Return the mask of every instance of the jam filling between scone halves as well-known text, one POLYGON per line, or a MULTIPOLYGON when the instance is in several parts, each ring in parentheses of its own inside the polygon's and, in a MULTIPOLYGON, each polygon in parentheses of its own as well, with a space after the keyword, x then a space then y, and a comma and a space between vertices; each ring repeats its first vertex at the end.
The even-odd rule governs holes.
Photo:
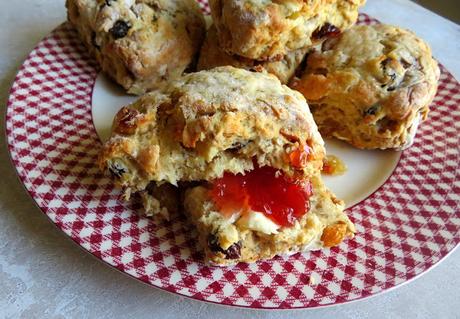
POLYGON ((260 212, 279 226, 291 226, 305 214, 309 211, 309 199, 312 194, 312 189, 309 181, 294 181, 286 176, 282 172, 267 166, 258 168, 244 174, 237 174, 225 173, 223 177, 215 180, 212 187, 211 194, 216 205, 223 215, 229 216, 236 212, 240 212, 245 215, 251 211, 260 212))

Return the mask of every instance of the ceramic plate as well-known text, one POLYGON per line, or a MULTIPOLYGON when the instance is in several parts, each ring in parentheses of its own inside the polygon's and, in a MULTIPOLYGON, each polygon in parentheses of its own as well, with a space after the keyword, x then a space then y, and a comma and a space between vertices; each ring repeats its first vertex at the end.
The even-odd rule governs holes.
MULTIPOLYGON (((102 139, 106 138, 114 112, 130 99, 116 86, 99 74, 99 68, 79 40, 75 31, 65 22, 38 44, 21 67, 12 87, 8 105, 6 121, 9 150, 20 179, 43 212, 64 232, 92 254, 120 270, 142 281, 165 290, 200 300, 223 304, 259 308, 307 308, 342 303, 370 296, 404 283, 428 270, 455 248, 459 241, 460 217, 460 149, 460 85, 443 66, 438 95, 434 100, 428 120, 421 125, 414 146, 401 153, 390 151, 359 151, 337 142, 327 142, 328 151, 341 157, 350 168, 342 177, 329 177, 327 182, 333 190, 349 203, 347 212, 356 225, 358 235, 352 240, 347 240, 337 247, 311 253, 299 253, 289 257, 277 257, 272 260, 223 268, 206 266, 202 262, 203 256, 194 244, 196 234, 181 214, 174 215, 169 222, 154 221, 139 216, 137 207, 118 200, 120 193, 95 165, 102 139)), ((360 15, 360 23, 375 23, 368 16, 360 15)))

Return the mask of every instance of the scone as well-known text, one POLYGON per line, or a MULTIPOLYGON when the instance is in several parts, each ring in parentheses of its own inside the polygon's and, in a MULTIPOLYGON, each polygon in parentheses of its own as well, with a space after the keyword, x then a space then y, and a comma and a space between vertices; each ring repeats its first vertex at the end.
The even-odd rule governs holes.
POLYGON ((231 55, 224 51, 220 46, 218 41, 216 28, 213 24, 207 32, 205 40, 201 49, 197 67, 198 70, 207 70, 219 66, 224 66, 228 65, 253 71, 270 73, 274 75, 284 84, 288 83, 303 60, 309 49, 308 47, 295 50, 288 53, 278 61, 259 61, 242 57, 237 55, 231 55))
POLYGON ((211 15, 217 28, 220 46, 228 53, 256 60, 276 60, 286 55, 288 52, 309 46, 317 40, 325 36, 338 33, 348 28, 356 22, 358 15, 358 8, 365 3, 365 0, 350 0, 346 1, 334 0, 313 0, 309 1, 293 0, 270 1, 250 0, 210 0, 211 15))
POLYGON ((241 261, 251 261, 310 248, 336 245, 354 232, 354 227, 343 212, 343 204, 326 190, 320 181, 320 172, 325 153, 324 144, 302 95, 281 84, 277 78, 269 74, 252 72, 228 66, 186 75, 161 89, 148 93, 132 104, 121 109, 114 120, 112 137, 105 144, 99 158, 100 168, 111 173, 117 184, 124 188, 127 199, 132 192, 145 192, 149 188, 173 184, 188 189, 185 193, 185 206, 187 214, 200 231, 200 240, 209 261, 218 264, 229 264, 241 261), (239 253, 225 253, 235 242, 240 249, 239 253), (234 224, 230 238, 220 229, 234 224), (269 235, 256 223, 270 224, 269 235))
POLYGON ((205 34, 205 21, 200 9, 194 0, 155 0, 67 0, 68 19, 77 30, 80 36, 90 52, 94 55, 104 71, 131 94, 140 94, 160 86, 172 79, 179 77, 195 60, 205 34))
POLYGON ((358 148, 371 149, 404 149, 412 144, 419 122, 427 117, 429 106, 435 96, 440 73, 437 63, 432 57, 430 47, 412 32, 388 25, 379 25, 370 26, 355 26, 338 37, 326 40, 321 47, 308 56, 306 70, 300 79, 294 80, 291 86, 301 92, 306 97, 316 122, 323 137, 335 137, 349 143, 358 148))

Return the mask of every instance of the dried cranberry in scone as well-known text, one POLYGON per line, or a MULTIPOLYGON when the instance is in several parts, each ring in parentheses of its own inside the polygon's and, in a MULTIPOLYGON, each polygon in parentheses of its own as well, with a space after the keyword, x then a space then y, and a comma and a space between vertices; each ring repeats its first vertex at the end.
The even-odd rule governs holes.
POLYGON ((317 29, 313 32, 313 38, 318 39, 320 39, 326 37, 334 37, 339 35, 341 31, 340 30, 340 29, 333 25, 329 23, 325 23, 321 28, 317 29))

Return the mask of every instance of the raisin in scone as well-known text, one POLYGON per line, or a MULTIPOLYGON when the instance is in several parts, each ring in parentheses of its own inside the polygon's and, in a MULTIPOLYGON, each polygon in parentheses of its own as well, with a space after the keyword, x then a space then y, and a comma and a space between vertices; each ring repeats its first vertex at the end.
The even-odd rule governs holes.
POLYGON ((326 35, 339 33, 355 23, 358 16, 358 8, 365 3, 365 0, 350 0, 346 1, 332 0, 313 0, 309 1, 297 0, 264 1, 256 0, 210 0, 209 2, 214 23, 217 28, 220 46, 228 53, 256 60, 268 60, 279 59, 291 51, 311 45, 317 40, 326 35))
POLYGON ((373 26, 356 26, 337 37, 326 40, 321 47, 308 56, 306 69, 301 78, 293 81, 292 87, 303 93, 309 104, 322 136, 339 138, 359 148, 372 149, 384 149, 388 148, 403 149, 409 147, 413 141, 419 122, 427 117, 429 106, 435 96, 440 73, 437 63, 432 57, 430 47, 412 32, 395 27, 381 24, 373 26))
POLYGON ((279 61, 259 61, 242 57, 237 55, 233 55, 229 54, 222 49, 218 42, 216 27, 212 25, 207 32, 205 40, 201 49, 197 67, 198 70, 207 70, 219 66, 224 66, 228 65, 253 71, 270 73, 274 75, 284 84, 288 83, 303 60, 309 49, 307 48, 301 48, 290 52, 279 61))
MULTIPOLYGON (((335 198, 321 183, 320 172, 325 154, 324 145, 304 98, 301 94, 281 84, 274 75, 252 72, 228 66, 186 75, 161 89, 148 93, 135 102, 121 109, 114 120, 112 137, 105 144, 99 158, 100 167, 111 174, 118 185, 124 188, 126 197, 133 193, 141 192, 153 197, 152 185, 159 188, 169 184, 185 187, 185 206, 187 214, 200 231, 200 240, 209 261, 218 264, 228 264, 240 261, 250 261, 305 249, 334 246, 353 233, 355 228, 343 212, 343 203, 335 198), (221 233, 221 228, 233 224, 231 239, 221 233), (225 252, 236 243, 232 253, 225 252)), ((156 210, 163 204, 153 201, 156 210)))
POLYGON ((90 52, 94 55, 104 71, 131 94, 140 94, 163 85, 166 81, 179 77, 195 59, 205 34, 205 25, 204 18, 197 4, 194 0, 93 0, 67 0, 68 19, 75 27, 90 52))

